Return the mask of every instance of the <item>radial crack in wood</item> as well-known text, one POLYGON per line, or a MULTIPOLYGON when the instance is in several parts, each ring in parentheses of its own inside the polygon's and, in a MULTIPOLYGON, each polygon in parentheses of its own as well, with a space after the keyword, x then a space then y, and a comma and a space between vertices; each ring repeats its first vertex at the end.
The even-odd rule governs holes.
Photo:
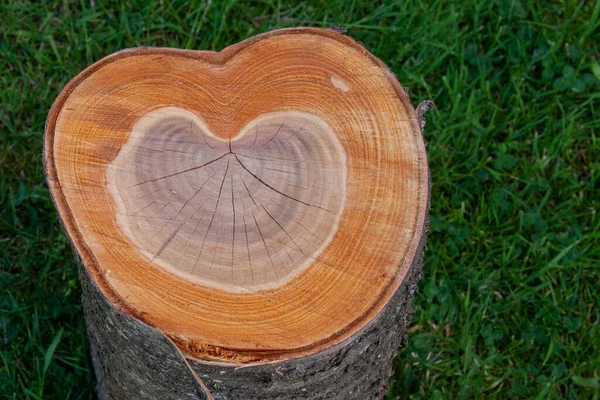
POLYGON ((171 49, 137 48, 116 53, 90 66, 67 85, 52 108, 46 126, 44 158, 48 184, 64 227, 81 262, 86 318, 96 362, 109 397, 128 398, 143 391, 147 398, 277 399, 282 398, 368 398, 380 395, 397 348, 404 343, 411 302, 420 273, 429 195, 427 160, 418 116, 400 84, 384 64, 351 39, 333 30, 305 28, 281 30, 260 35, 217 53, 171 49))
POLYGON ((346 170, 345 153, 334 133, 323 120, 314 115, 292 111, 264 114, 227 138, 222 138, 212 133, 200 117, 184 109, 173 107, 165 107, 146 113, 135 123, 127 141, 108 167, 107 184, 117 205, 116 217, 118 226, 152 262, 185 279, 234 292, 263 290, 280 286, 291 279, 311 263, 328 243, 337 229, 345 198, 346 170))

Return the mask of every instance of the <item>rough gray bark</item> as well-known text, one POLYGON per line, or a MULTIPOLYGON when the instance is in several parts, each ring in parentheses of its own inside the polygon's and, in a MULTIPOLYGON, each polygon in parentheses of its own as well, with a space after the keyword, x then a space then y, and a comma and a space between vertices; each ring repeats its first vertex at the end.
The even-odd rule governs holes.
POLYGON ((344 342, 316 354, 294 359, 257 365, 234 365, 204 362, 191 359, 186 360, 172 342, 160 332, 116 309, 103 295, 89 277, 84 266, 79 269, 83 292, 82 299, 93 359, 99 382, 98 395, 100 399, 214 399, 219 400, 252 399, 357 399, 381 398, 386 394, 388 380, 393 373, 392 362, 398 350, 407 344, 407 327, 412 315, 411 302, 417 289, 417 284, 422 274, 422 259, 425 240, 423 235, 416 257, 402 284, 382 311, 362 330, 344 342))
POLYGON ((85 272, 85 267, 81 267, 79 273, 83 291, 82 300, 88 334, 90 341, 92 358, 99 383, 97 390, 99 399, 209 399, 196 380, 192 372, 176 347, 167 337, 150 327, 117 310, 103 295, 85 272))

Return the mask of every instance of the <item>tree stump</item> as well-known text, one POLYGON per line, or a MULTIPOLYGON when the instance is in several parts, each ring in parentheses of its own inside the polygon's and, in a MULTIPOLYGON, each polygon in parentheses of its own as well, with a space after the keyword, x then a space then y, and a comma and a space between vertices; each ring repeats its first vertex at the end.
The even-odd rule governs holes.
POLYGON ((79 258, 85 316, 102 397, 120 399, 361 399, 383 397, 396 352, 406 341, 406 328, 411 316, 410 303, 420 277, 428 209, 429 187, 426 154, 418 114, 392 72, 358 43, 334 30, 303 28, 279 30, 257 36, 219 52, 138 47, 113 54, 87 68, 65 87, 50 111, 46 127, 44 159, 48 184, 64 228, 79 258))

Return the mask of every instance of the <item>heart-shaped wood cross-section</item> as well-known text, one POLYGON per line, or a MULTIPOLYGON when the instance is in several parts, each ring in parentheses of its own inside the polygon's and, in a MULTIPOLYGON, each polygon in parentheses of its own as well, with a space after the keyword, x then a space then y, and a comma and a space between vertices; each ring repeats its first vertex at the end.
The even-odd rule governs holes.
POLYGON ((428 193, 428 176, 425 149, 414 108, 391 72, 355 41, 331 30, 293 29, 261 35, 217 53, 143 48, 116 53, 89 67, 65 88, 49 115, 45 140, 45 158, 49 186, 64 224, 90 277, 114 306, 166 334, 186 353, 195 357, 244 362, 259 362, 299 356, 323 350, 350 337, 376 316, 399 287, 412 264, 424 230, 428 193))
POLYGON ((155 110, 145 115, 135 124, 127 142, 109 168, 107 182, 118 204, 117 221, 122 230, 151 261, 186 279, 232 291, 249 291, 275 287, 286 282, 312 262, 329 240, 337 228, 344 201, 346 166, 344 152, 335 135, 325 122, 313 115, 291 111, 265 114, 249 123, 236 135, 226 139, 214 135, 199 117, 184 109, 169 107, 155 110))

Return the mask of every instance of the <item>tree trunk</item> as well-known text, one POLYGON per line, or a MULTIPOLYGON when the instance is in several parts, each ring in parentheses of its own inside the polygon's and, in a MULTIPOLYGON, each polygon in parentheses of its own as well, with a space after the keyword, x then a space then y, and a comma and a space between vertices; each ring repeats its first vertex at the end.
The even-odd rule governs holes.
POLYGON ((428 168, 421 130, 426 103, 416 111, 389 69, 355 41, 333 30, 306 28, 281 30, 260 35, 216 53, 158 48, 139 48, 118 52, 90 66, 68 84, 52 107, 46 126, 44 158, 48 184, 64 227, 79 258, 84 309, 101 398, 128 399, 362 399, 383 397, 397 350, 405 344, 412 299, 420 277, 429 198, 428 168))

